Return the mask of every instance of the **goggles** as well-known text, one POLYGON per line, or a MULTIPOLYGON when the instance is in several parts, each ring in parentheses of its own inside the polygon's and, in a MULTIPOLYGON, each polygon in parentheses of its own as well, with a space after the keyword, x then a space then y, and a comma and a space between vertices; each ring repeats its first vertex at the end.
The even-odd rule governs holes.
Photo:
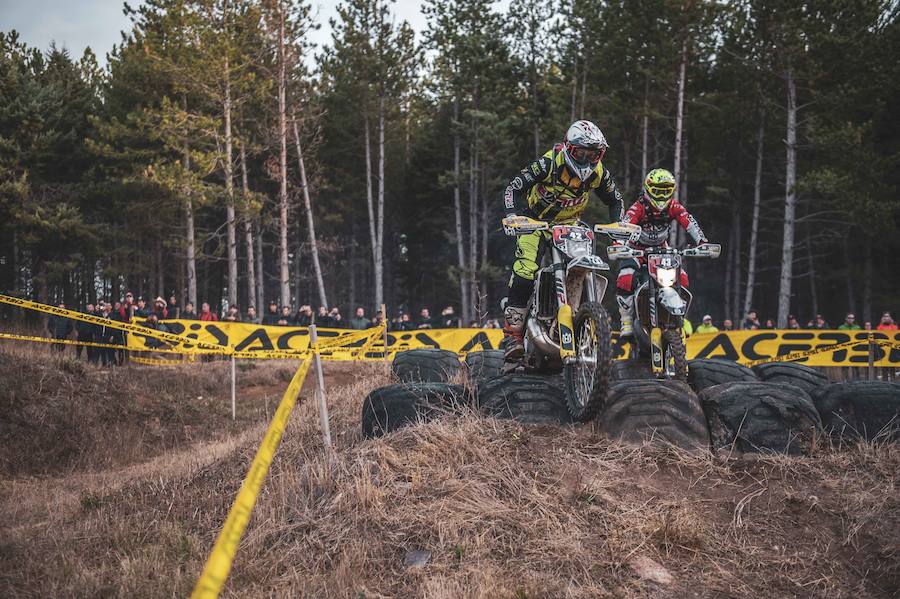
POLYGON ((603 157, 607 148, 599 147, 593 147, 577 146, 571 145, 569 149, 570 154, 573 160, 580 163, 591 164, 597 164, 603 157))
POLYGON ((669 184, 665 185, 650 185, 646 188, 649 196, 654 200, 663 201, 668 201, 672 196, 674 192, 674 185, 669 184))

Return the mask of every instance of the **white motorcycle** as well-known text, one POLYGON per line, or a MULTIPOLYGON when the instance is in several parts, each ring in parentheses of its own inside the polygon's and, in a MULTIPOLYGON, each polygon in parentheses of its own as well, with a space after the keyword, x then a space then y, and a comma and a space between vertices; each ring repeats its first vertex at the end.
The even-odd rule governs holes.
POLYGON ((521 216, 503 218, 504 229, 508 235, 522 235, 540 231, 550 231, 552 257, 551 264, 537 271, 527 314, 524 335, 525 353, 524 364, 525 370, 548 371, 563 370, 569 411, 575 421, 586 422, 595 417, 605 401, 610 382, 612 350, 609 316, 601 304, 608 282, 606 278, 596 274, 611 270, 609 265, 594 253, 594 235, 589 227, 578 225, 555 225, 521 216))

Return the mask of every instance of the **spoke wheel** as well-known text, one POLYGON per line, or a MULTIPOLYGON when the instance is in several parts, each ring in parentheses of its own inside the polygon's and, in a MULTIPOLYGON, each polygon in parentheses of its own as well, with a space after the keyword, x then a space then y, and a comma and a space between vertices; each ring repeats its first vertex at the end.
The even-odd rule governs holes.
POLYGON ((602 306, 595 302, 587 302, 580 307, 573 321, 577 360, 565 366, 566 395, 569 411, 573 419, 579 422, 588 422, 595 417, 605 402, 610 383, 612 354, 611 335, 608 315, 602 306))
POLYGON ((683 338, 679 330, 672 329, 664 331, 663 338, 664 342, 663 353, 665 373, 665 378, 686 382, 688 377, 688 364, 686 356, 686 350, 683 338))

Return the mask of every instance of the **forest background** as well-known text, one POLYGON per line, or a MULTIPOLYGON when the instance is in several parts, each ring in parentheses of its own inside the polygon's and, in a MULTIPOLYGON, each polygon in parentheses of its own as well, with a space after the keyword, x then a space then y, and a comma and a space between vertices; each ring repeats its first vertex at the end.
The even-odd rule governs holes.
MULTIPOLYGON (((788 313, 840 321, 845 311, 860 311, 865 321, 899 305, 900 139, 900 9, 896 0, 706 0, 512 1, 502 9, 489 0, 425 0, 426 29, 418 35, 386 0, 345 0, 331 26, 332 42, 317 52, 308 37, 318 25, 308 4, 291 0, 149 0, 125 10, 132 23, 101 69, 90 48, 77 58, 60 48, 30 48, 11 30, 0 38, 0 292, 76 307, 101 297, 116 299, 127 290, 219 306, 310 303, 350 309, 388 304, 391 313, 455 305, 468 323, 496 317, 509 275, 513 243, 501 232, 502 191, 513 174, 559 141, 573 119, 587 118, 599 124, 612 145, 604 160, 630 204, 637 197, 643 173, 656 166, 672 169, 679 182, 678 196, 700 221, 710 239, 724 244, 722 259, 688 264, 696 299, 691 313, 736 319, 752 306, 784 326, 788 313)), ((585 220, 606 223, 606 209, 594 201, 585 220)))

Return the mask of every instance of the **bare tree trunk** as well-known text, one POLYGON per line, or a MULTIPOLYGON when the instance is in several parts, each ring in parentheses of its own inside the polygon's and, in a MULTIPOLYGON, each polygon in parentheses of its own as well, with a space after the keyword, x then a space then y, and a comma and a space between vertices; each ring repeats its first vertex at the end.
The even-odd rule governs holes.
POLYGON ((309 240, 311 247, 311 254, 317 283, 320 305, 329 307, 321 267, 315 230, 314 216, 312 210, 309 189, 298 128, 295 116, 292 114, 292 124, 295 144, 298 157, 298 166, 300 174, 304 205, 307 215, 307 219, 309 240))
POLYGON ((161 238, 157 238, 155 244, 156 272, 157 278, 156 282, 157 296, 165 298, 167 297, 164 284, 165 269, 163 263, 163 255, 162 242, 161 238))
POLYGON ((733 257, 734 263, 732 279, 733 285, 733 295, 732 306, 736 312, 740 307, 740 299, 741 281, 742 277, 741 270, 741 241, 742 237, 741 226, 741 216, 739 208, 736 204, 733 208, 733 226, 734 230, 733 249, 733 257))
POLYGON ((585 64, 582 70, 581 97, 581 102, 579 114, 579 119, 585 119, 586 99, 587 77, 587 65, 585 64))
POLYGON ((460 186, 461 176, 461 142, 458 131, 459 111, 459 102, 457 97, 454 101, 454 191, 455 225, 461 301, 461 314, 464 321, 470 309, 470 305, 466 275, 467 269, 464 245, 460 186))
POLYGON ((793 69, 790 65, 786 73, 787 97, 786 165, 785 190, 785 201, 782 256, 782 268, 779 282, 777 328, 785 328, 790 307, 793 272, 796 195, 797 98, 796 85, 793 69))
POLYGON ((404 164, 407 168, 410 166, 411 148, 411 122, 410 116, 411 114, 409 100, 408 98, 405 104, 405 116, 404 120, 405 124, 405 133, 404 164))
POLYGON ((863 321, 872 323, 873 327, 877 325, 873 322, 872 301, 872 284, 873 270, 872 241, 871 237, 866 236, 865 241, 864 266, 863 279, 864 283, 863 294, 863 321))
POLYGON ((856 314, 856 302, 855 279, 854 275, 855 267, 853 260, 851 258, 849 235, 845 238, 844 255, 847 265, 845 280, 847 288, 847 311, 856 314))
MULTIPOLYGON (((481 288, 486 295, 488 287, 486 267, 488 263, 488 233, 489 229, 488 224, 489 208, 487 200, 486 180, 486 176, 482 176, 481 205, 480 217, 481 231, 481 254, 480 258, 481 270, 481 288)), ((477 319, 480 324, 484 324, 484 319, 489 311, 483 307, 477 315, 477 319)))
POLYGON ((20 276, 21 272, 18 233, 16 229, 13 229, 12 234, 12 284, 12 289, 15 291, 25 291, 25 286, 20 284, 20 276))
MULTIPOLYGON (((377 265, 377 256, 376 249, 377 245, 376 224, 374 201, 374 194, 372 182, 372 168, 371 145, 370 130, 368 114, 365 114, 364 119, 365 153, 366 171, 366 182, 367 204, 369 223, 370 245, 372 250, 373 266, 373 272, 377 265)), ((375 310, 380 309, 381 302, 375 302, 375 310)))
POLYGON ((534 48, 534 33, 533 30, 531 34, 532 50, 530 57, 531 100, 533 125, 534 149, 534 156, 541 156, 540 148, 539 111, 539 106, 537 90, 538 89, 537 80, 536 54, 537 48, 534 48))
POLYGON ((756 165, 754 183, 754 194, 750 238, 746 287, 744 299, 744 313, 749 312, 752 306, 756 273, 756 263, 759 226, 759 219, 761 200, 762 178, 764 147, 765 121, 765 112, 761 108, 757 142, 756 165))
POLYGON ((249 196, 250 194, 247 167, 245 146, 241 142, 240 151, 241 174, 242 188, 242 194, 244 206, 243 213, 243 223, 246 252, 247 271, 246 286, 247 301, 248 307, 253 304, 260 312, 264 307, 258 304, 255 298, 254 288, 256 276, 255 275, 255 262, 252 220, 252 216, 249 204, 249 196))
POLYGON ((384 89, 379 96, 378 119, 378 146, 379 150, 378 167, 378 193, 376 239, 375 277, 375 301, 377 307, 383 303, 384 293, 383 241, 384 237, 385 173, 385 124, 384 89))
POLYGON ((229 306, 236 305, 238 296, 237 267, 237 249, 233 173, 233 146, 231 112, 232 105, 229 66, 229 58, 226 53, 224 65, 225 91, 223 106, 224 118, 225 155, 224 164, 225 185, 227 201, 226 209, 227 227, 227 262, 228 284, 228 300, 229 306))
POLYGON ((649 77, 645 77, 645 91, 643 108, 642 131, 642 168, 640 178, 646 177, 648 170, 648 141, 649 119, 649 77))
MULTIPOLYGON (((185 223, 186 251, 187 291, 188 296, 187 301, 193 303, 196 309, 198 307, 197 298, 197 284, 196 261, 195 256, 196 250, 194 218, 191 189, 185 188, 185 223)), ((190 171, 190 156, 188 150, 185 148, 183 163, 185 171, 190 171)))
POLYGON ((357 266, 356 220, 351 221, 351 235, 349 265, 349 297, 350 309, 353 310, 357 307, 357 288, 356 284, 357 274, 357 266))
POLYGON ((677 100, 676 125, 675 136, 674 159, 674 176, 676 184, 676 190, 680 187, 682 170, 682 146, 684 123, 684 101, 686 82, 687 42, 687 37, 683 42, 679 70, 677 100))
POLYGON ((471 313, 465 315, 466 320, 470 321, 474 320, 479 297, 477 280, 478 262, 478 162, 478 124, 473 120, 473 135, 470 147, 469 200, 469 261, 468 278, 471 302, 471 313))
MULTIPOLYGON (((677 101, 673 173, 676 184, 676 193, 679 200, 683 205, 687 200, 685 191, 682 187, 683 172, 684 123, 684 101, 686 82, 687 38, 684 39, 682 47, 677 88, 677 101)), ((684 246, 685 238, 683 229, 674 222, 670 226, 670 239, 676 247, 684 246)))
POLYGON ((278 65, 278 119, 280 150, 279 222, 280 243, 279 248, 279 268, 280 300, 282 306, 289 306, 291 302, 289 274, 288 222, 287 163, 287 135, 286 112, 286 64, 285 41, 285 17, 283 4, 280 0, 278 6, 279 16, 278 65))
POLYGON ((577 87, 578 77, 577 66, 577 59, 576 59, 574 68, 572 76, 572 85, 571 104, 570 123, 575 121, 576 111, 577 87))
POLYGON ((805 243, 807 255, 808 267, 812 313, 814 317, 819 313, 819 308, 816 284, 816 276, 811 241, 811 237, 808 231, 807 232, 805 243))
POLYGON ((254 242, 256 246, 254 254, 256 262, 256 267, 255 271, 256 277, 256 300, 257 312, 260 316, 267 307, 265 299, 264 255, 263 254, 263 233, 261 227, 257 229, 254 242))
POLYGON ((732 296, 731 291, 732 287, 734 262, 733 260, 735 232, 732 221, 732 226, 730 227, 727 248, 725 266, 726 270, 725 274, 724 295, 724 318, 728 318, 736 321, 733 311, 737 307, 732 305, 732 296))

